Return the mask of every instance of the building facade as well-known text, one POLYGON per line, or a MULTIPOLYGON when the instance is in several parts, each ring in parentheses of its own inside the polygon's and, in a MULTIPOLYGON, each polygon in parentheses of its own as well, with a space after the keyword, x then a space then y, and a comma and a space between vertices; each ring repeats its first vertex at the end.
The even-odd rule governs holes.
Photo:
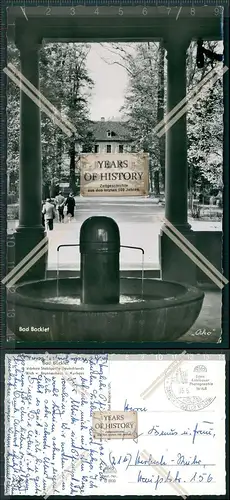
POLYGON ((106 120, 103 116, 100 121, 96 121, 92 122, 92 130, 94 138, 94 145, 91 152, 100 154, 109 153, 117 154, 118 153, 134 152, 134 148, 131 143, 130 139, 127 134, 127 127, 125 122, 118 121, 106 120))

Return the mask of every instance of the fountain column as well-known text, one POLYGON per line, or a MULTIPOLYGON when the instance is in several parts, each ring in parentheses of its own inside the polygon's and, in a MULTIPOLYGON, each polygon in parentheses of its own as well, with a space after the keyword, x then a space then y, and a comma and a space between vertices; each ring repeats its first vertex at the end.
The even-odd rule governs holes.
MULTIPOLYGON (((15 256, 16 264, 22 260, 26 255, 44 239, 45 232, 41 219, 42 183, 41 144, 41 139, 40 108, 21 88, 20 95, 20 157, 19 180, 19 225, 15 234, 15 256)), ((38 54, 42 42, 33 36, 28 37, 28 33, 23 33, 16 27, 16 45, 20 51, 21 73, 36 89, 39 89, 39 58, 38 54)), ((41 279, 45 277, 47 254, 45 254, 23 275, 22 280, 41 279)))
POLYGON ((120 271, 119 267, 120 247, 120 236, 119 229, 115 221, 109 217, 101 216, 94 216, 84 221, 81 227, 80 234, 80 249, 81 261, 80 265, 81 287, 81 301, 83 304, 94 305, 118 304, 120 296, 120 271))
MULTIPOLYGON (((176 118, 174 114, 167 120, 164 131, 166 135, 166 166, 165 179, 166 183, 165 190, 165 216, 168 221, 190 241, 194 244, 194 237, 187 219, 188 201, 188 177, 187 154, 187 141, 186 112, 176 118), (170 125, 171 119, 175 122, 170 125)), ((184 99, 186 95, 186 67, 187 49, 189 45, 189 39, 184 36, 177 36, 168 36, 164 41, 164 45, 167 51, 167 114, 184 99)), ((162 279, 167 280, 172 280, 194 284, 196 281, 196 272, 195 265, 187 255, 165 232, 170 231, 165 224, 162 228, 160 236, 160 252, 161 274, 162 279)), ((178 106, 178 112, 183 108, 178 106)))

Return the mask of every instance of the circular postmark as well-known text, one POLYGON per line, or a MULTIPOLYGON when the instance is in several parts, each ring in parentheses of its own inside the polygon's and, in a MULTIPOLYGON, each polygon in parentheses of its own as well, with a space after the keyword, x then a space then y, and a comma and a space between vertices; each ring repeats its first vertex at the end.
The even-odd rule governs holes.
POLYGON ((211 367, 204 363, 200 362, 188 362, 184 361, 182 365, 172 370, 171 365, 168 369, 165 376, 164 385, 166 396, 173 405, 185 411, 198 411, 203 409, 212 404, 216 397, 215 392, 215 386, 211 372, 211 367))

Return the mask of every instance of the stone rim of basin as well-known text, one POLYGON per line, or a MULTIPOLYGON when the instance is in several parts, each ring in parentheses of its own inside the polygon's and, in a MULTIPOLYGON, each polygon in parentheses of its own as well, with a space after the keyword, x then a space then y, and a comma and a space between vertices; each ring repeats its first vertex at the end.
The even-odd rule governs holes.
MULTIPOLYGON (((56 278, 50 278, 45 280, 29 281, 16 285, 14 293, 8 290, 7 297, 8 302, 12 303, 16 306, 23 306, 29 308, 33 308, 45 310, 65 311, 88 312, 117 312, 149 310, 174 307, 189 303, 196 302, 204 299, 204 292, 197 288, 188 284, 171 281, 163 281, 165 285, 174 285, 178 287, 183 287, 184 293, 174 297, 167 297, 159 299, 146 299, 144 294, 144 300, 130 303, 108 304, 98 304, 94 305, 88 304, 68 304, 53 302, 45 302, 41 297, 35 298, 19 292, 26 286, 40 284, 50 282, 56 283, 56 278)), ((144 278, 144 282, 158 282, 163 280, 152 278, 144 278)), ((63 282, 67 280, 76 280, 80 281, 80 278, 60 278, 59 282, 63 282)), ((141 278, 137 278, 128 277, 121 280, 132 280, 141 282, 141 278)))

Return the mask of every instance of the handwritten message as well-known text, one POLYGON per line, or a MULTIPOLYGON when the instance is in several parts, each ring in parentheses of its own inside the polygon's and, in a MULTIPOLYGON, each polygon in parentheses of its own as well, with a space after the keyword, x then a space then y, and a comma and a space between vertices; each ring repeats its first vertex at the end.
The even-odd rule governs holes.
POLYGON ((180 365, 172 366, 172 360, 166 356, 161 360, 150 356, 134 355, 128 360, 126 356, 102 354, 83 355, 77 354, 6 354, 5 396, 5 495, 42 496, 46 499, 52 495, 88 496, 99 495, 175 495, 185 498, 190 495, 224 495, 226 490, 225 464, 225 356, 210 355, 208 360, 200 355, 193 355, 192 360, 186 355, 180 358, 180 365), (146 389, 154 386, 148 396, 143 399, 146 389))
POLYGON ((107 385, 108 375, 108 359, 107 355, 88 357, 73 355, 57 355, 48 358, 43 355, 8 355, 6 359, 6 451, 5 455, 6 463, 6 471, 5 494, 10 495, 42 495, 46 496, 54 494, 77 495, 92 495, 96 493, 100 481, 101 469, 101 462, 104 454, 102 441, 94 439, 92 429, 92 411, 101 411, 108 408, 108 389, 107 385))

